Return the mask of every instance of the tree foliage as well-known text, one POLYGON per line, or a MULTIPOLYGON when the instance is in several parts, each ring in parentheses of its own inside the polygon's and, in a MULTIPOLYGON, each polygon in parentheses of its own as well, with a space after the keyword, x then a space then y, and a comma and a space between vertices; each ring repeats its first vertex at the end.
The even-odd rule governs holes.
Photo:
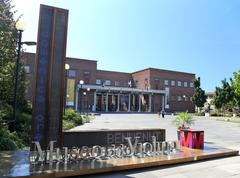
POLYGON ((5 0, 0 2, 0 8, 0 93, 1 93, 0 97, 0 101, 3 103, 13 104, 13 95, 14 73, 15 64, 14 62, 16 58, 17 36, 17 31, 14 26, 15 23, 13 19, 13 13, 10 12, 11 8, 10 2, 9 2, 5 0), (13 92, 9 92, 10 89, 13 92))
MULTIPOLYGON (((13 105, 14 88, 15 80, 15 63, 17 56, 16 49, 17 45, 18 33, 16 28, 15 27, 16 22, 15 21, 13 17, 14 13, 13 11, 12 13, 12 8, 13 8, 10 3, 12 1, 8 0, 2 0, 0 3, 0 91, 1 95, 0 96, 0 100, 1 102, 6 104, 13 105)), ((20 60, 19 80, 17 93, 18 109, 22 110, 23 109, 27 107, 27 103, 25 99, 25 76, 23 64, 20 60)))
POLYGON ((201 89, 203 88, 200 87, 200 77, 196 78, 198 79, 194 79, 193 83, 194 87, 194 92, 192 100, 195 105, 200 108, 204 106, 204 104, 206 101, 207 96, 205 95, 205 91, 201 89))
POLYGON ((231 84, 233 92, 233 106, 240 108, 240 69, 238 72, 234 72, 233 75, 233 79, 231 80, 231 84))
POLYGON ((213 102, 216 108, 218 109, 222 108, 229 109, 232 107, 232 103, 234 94, 231 86, 226 80, 225 78, 223 81, 222 79, 222 87, 216 87, 216 90, 213 98, 213 102))
POLYGON ((19 76, 17 92, 17 115, 16 132, 10 132, 9 129, 12 119, 12 114, 14 101, 13 100, 14 95, 15 73, 15 64, 17 56, 17 47, 18 33, 15 27, 16 22, 13 17, 15 12, 13 11, 13 7, 11 4, 11 0, 1 0, 0 3, 0 150, 8 150, 21 148, 25 145, 29 144, 30 121, 31 119, 28 106, 25 97, 25 77, 24 66, 20 59, 19 72, 19 76), (29 113, 23 113, 27 111, 29 113))

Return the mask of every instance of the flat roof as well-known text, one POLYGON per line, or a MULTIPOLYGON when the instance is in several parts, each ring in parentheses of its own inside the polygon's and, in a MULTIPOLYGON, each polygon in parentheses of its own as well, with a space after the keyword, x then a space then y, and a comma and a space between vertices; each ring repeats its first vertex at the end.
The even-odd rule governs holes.
POLYGON ((126 74, 131 75, 133 73, 121 72, 117 71, 105 70, 101 70, 97 69, 97 73, 98 71, 101 72, 105 72, 118 73, 126 74))
POLYGON ((193 73, 191 73, 179 71, 170 70, 157 68, 150 67, 148 68, 147 68, 140 70, 137 71, 132 73, 132 74, 140 72, 147 70, 156 70, 169 72, 176 73, 181 73, 191 75, 196 75, 193 73))
POLYGON ((121 92, 136 93, 140 93, 157 94, 165 94, 166 92, 166 90, 147 89, 133 88, 127 87, 123 87, 107 86, 98 85, 88 84, 82 84, 84 85, 79 84, 77 85, 78 89, 83 88, 81 89, 86 89, 88 88, 100 91, 115 92, 113 91, 117 92, 121 92))
POLYGON ((66 59, 75 60, 82 60, 92 62, 97 62, 97 60, 85 59, 80 58, 66 57, 66 59))

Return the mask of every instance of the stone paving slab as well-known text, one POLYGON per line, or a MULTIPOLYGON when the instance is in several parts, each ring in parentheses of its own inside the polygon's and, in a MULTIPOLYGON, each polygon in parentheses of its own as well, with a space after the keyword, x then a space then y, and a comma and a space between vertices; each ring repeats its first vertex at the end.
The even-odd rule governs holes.
MULTIPOLYGON (((139 128, 137 129, 146 128, 162 128, 166 129, 166 140, 176 140, 177 136, 176 127, 172 124, 172 120, 177 116, 166 115, 166 118, 159 118, 157 114, 101 114, 100 116, 96 116, 95 120, 89 123, 70 129, 74 131, 81 130, 86 130, 109 129, 130 129, 139 128)), ((191 128, 196 129, 204 130, 205 134, 205 141, 209 144, 216 144, 220 146, 232 149, 240 149, 240 128, 238 123, 232 123, 220 121, 216 121, 217 118, 213 117, 199 117, 194 116, 195 123, 191 128)))

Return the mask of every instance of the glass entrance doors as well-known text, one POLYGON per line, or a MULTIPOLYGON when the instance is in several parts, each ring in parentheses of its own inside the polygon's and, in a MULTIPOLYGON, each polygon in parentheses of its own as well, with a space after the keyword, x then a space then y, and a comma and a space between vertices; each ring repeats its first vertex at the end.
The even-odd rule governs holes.
POLYGON ((105 112, 149 112, 149 104, 151 104, 149 99, 150 95, 146 94, 139 94, 117 93, 119 94, 111 93, 97 93, 96 102, 96 111, 105 112))

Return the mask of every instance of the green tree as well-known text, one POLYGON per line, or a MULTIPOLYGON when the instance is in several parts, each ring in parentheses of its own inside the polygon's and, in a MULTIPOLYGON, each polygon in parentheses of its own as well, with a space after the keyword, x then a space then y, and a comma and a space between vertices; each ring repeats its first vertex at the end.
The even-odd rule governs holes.
POLYGON ((12 118, 14 89, 15 79, 15 64, 17 56, 17 47, 18 33, 15 27, 16 22, 13 17, 15 12, 13 11, 13 7, 11 4, 11 0, 1 0, 0 3, 0 150, 8 150, 22 148, 24 143, 26 145, 29 141, 30 123, 31 119, 28 114, 24 112, 29 110, 25 96, 25 78, 24 65, 20 60, 19 71, 19 76, 17 94, 17 119, 16 132, 10 133, 9 128, 12 118))
POLYGON ((223 108, 224 109, 230 109, 232 107, 232 103, 234 94, 231 86, 226 80, 225 78, 223 81, 222 79, 222 87, 216 87, 216 90, 213 98, 213 102, 216 108, 219 109, 223 108))
POLYGON ((239 110, 240 106, 240 69, 238 72, 234 72, 233 75, 233 79, 231 80, 231 84, 233 92, 233 106, 238 107, 239 110))
MULTIPOLYGON (((2 0, 0 3, 0 94, 1 92, 0 99, 1 103, 8 104, 13 106, 14 87, 15 71, 16 52, 17 43, 18 35, 17 31, 15 27, 16 22, 13 17, 14 13, 14 12, 11 11, 13 7, 11 5, 11 0, 2 0)), ((27 103, 25 99, 25 76, 23 64, 24 63, 20 62, 19 79, 17 94, 18 108, 20 111, 26 108, 27 103)))
POLYGON ((221 109, 223 106, 223 101, 222 103, 224 96, 222 90, 222 88, 218 87, 217 86, 214 94, 213 99, 212 101, 216 108, 217 109, 221 109))
POLYGON ((194 79, 193 83, 194 87, 194 92, 192 100, 194 104, 198 107, 198 112, 200 112, 200 108, 204 106, 204 104, 206 101, 207 96, 205 95, 205 91, 201 89, 203 88, 200 87, 200 77, 196 78, 198 79, 194 79))

